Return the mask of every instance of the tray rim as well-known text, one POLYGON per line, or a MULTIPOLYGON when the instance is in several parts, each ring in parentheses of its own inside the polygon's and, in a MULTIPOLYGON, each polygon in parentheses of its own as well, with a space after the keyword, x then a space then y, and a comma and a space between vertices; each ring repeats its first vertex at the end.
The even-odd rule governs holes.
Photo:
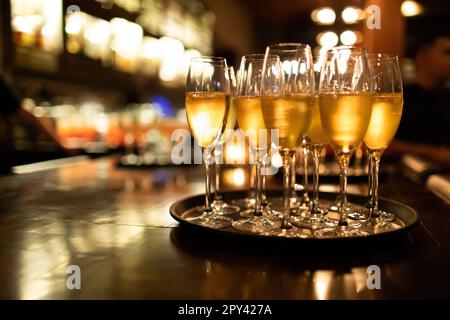
MULTIPOLYGON (((180 225, 205 232, 217 234, 228 237, 254 239, 265 241, 269 240, 302 242, 303 243, 308 242, 319 243, 345 241, 356 241, 378 239, 405 233, 418 224, 420 220, 420 216, 417 210, 399 201, 390 199, 383 197, 379 197, 379 202, 389 202, 402 207, 411 212, 414 216, 413 222, 400 229, 393 230, 381 233, 374 234, 367 236, 344 237, 336 238, 293 238, 274 236, 268 236, 256 234, 241 232, 237 230, 232 231, 225 229, 215 229, 196 224, 182 218, 175 212, 180 203, 197 198, 205 197, 205 193, 200 193, 176 201, 170 206, 169 210, 170 214, 180 225)), ((221 192, 221 194, 227 198, 227 195, 248 192, 247 188, 246 189, 236 190, 221 192)), ((362 195, 349 193, 347 197, 354 198, 358 198, 362 200, 366 199, 368 197, 362 195)), ((335 192, 320 192, 320 196, 329 197, 339 195, 335 192)), ((272 189, 266 191, 269 193, 282 193, 282 189, 272 189)))

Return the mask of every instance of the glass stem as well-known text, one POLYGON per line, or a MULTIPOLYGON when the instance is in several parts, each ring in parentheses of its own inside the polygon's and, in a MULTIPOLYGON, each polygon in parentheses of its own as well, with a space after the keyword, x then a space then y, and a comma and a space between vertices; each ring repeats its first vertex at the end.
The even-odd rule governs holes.
POLYGON ((222 153, 216 148, 214 152, 214 159, 215 171, 214 190, 214 199, 219 201, 222 199, 219 189, 220 191, 220 181, 221 169, 221 165, 218 161, 222 153))
POLYGON ((204 212, 207 213, 212 213, 213 211, 211 204, 211 166, 212 158, 211 154, 212 148, 210 147, 204 147, 202 151, 203 151, 203 157, 205 165, 205 186, 206 190, 205 197, 205 205, 204 212))
POLYGON ((368 200, 365 205, 367 209, 371 209, 373 198, 373 156, 370 152, 369 154, 368 173, 368 200))
POLYGON ((319 199, 319 171, 320 157, 320 153, 323 147, 323 145, 313 145, 311 146, 311 150, 313 157, 314 174, 313 177, 313 198, 312 205, 311 214, 315 215, 320 214, 319 199))
POLYGON ((257 149, 255 149, 254 154, 255 154, 256 162, 256 182, 255 189, 256 187, 255 205, 254 216, 262 216, 261 203, 261 185, 262 187, 261 178, 261 166, 262 162, 261 155, 261 151, 257 149))
POLYGON ((248 198, 252 199, 255 195, 256 188, 256 184, 255 167, 257 166, 250 162, 249 171, 250 169, 250 188, 248 194, 248 198))
POLYGON ((296 195, 295 189, 296 179, 296 156, 294 152, 290 160, 290 171, 291 169, 290 178, 290 186, 292 193, 291 197, 295 197, 296 195))
MULTIPOLYGON (((265 193, 266 187, 266 176, 267 175, 263 174, 261 176, 261 191, 260 189, 261 197, 261 206, 267 206, 268 204, 267 198, 265 193)), ((262 165, 265 169, 266 168, 268 159, 267 153, 266 152, 262 158, 262 165)))
POLYGON ((308 194, 308 156, 309 152, 307 147, 306 146, 302 148, 303 150, 303 184, 304 188, 302 196, 302 203, 309 203, 310 201, 308 194))
POLYGON ((293 152, 289 150, 283 150, 279 152, 282 156, 284 173, 283 179, 284 185, 284 194, 283 198, 284 202, 283 218, 282 220, 281 229, 291 229, 290 220, 290 200, 291 192, 290 188, 291 184, 291 160, 293 152))
POLYGON ((377 217, 378 215, 378 195, 379 173, 379 166, 382 152, 374 151, 376 152, 371 152, 372 156, 373 167, 372 188, 371 208, 369 211, 369 218, 368 220, 373 217, 377 217))
POLYGON ((344 153, 339 155, 339 161, 341 173, 340 176, 340 200, 339 211, 340 217, 339 222, 339 226, 347 226, 347 220, 346 222, 347 214, 347 183, 348 173, 349 161, 352 154, 344 153))

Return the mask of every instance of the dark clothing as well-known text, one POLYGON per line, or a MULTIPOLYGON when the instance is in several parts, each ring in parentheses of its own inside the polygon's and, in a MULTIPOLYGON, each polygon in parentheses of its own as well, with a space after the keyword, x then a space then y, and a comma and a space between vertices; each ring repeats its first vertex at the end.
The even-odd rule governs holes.
POLYGON ((21 99, 18 93, 13 89, 9 86, 0 75, 0 116, 8 116, 16 112, 18 112, 21 106, 21 99))
POLYGON ((450 90, 445 88, 431 91, 423 88, 416 84, 405 87, 404 92, 404 104, 402 118, 396 137, 399 139, 414 142, 424 143, 436 145, 442 145, 450 147, 450 90))

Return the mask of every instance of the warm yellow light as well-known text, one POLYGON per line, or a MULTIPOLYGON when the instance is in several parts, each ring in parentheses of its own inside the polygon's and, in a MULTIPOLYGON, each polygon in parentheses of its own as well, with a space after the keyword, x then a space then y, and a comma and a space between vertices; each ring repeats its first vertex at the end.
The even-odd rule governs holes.
POLYGON ((168 37, 163 37, 159 39, 159 45, 161 57, 161 64, 159 72, 159 77, 162 81, 166 82, 170 82, 174 81, 183 69, 184 47, 182 43, 179 40, 168 37))
POLYGON ((406 17, 410 17, 419 15, 423 13, 423 8, 420 4, 415 1, 407 0, 408 1, 404 1, 401 6, 401 13, 406 17))
POLYGON ((115 52, 116 54, 115 62, 119 68, 129 71, 134 71, 137 67, 137 59, 141 50, 143 38, 143 30, 141 26, 135 23, 133 23, 121 18, 114 18, 110 20, 110 25, 112 33, 112 40, 110 46, 111 50, 115 52))
POLYGON ((48 38, 52 36, 53 35, 53 31, 51 27, 52 26, 50 26, 46 24, 46 25, 43 26, 41 32, 44 37, 48 38))
POLYGON ((329 25, 333 24, 335 22, 336 16, 335 12, 332 8, 328 7, 324 7, 319 9, 314 10, 311 14, 311 19, 318 24, 329 25))
POLYGON ((317 35, 316 40, 322 47, 326 48, 330 48, 336 46, 339 40, 337 34, 331 31, 326 31, 328 32, 321 33, 317 35))
POLYGON ((34 27, 33 23, 28 19, 26 17, 20 16, 18 16, 14 18, 12 22, 13 29, 17 30, 17 31, 30 34, 33 33, 34 27))
POLYGON ((232 179, 234 184, 239 186, 244 184, 245 182, 245 173, 244 169, 240 168, 238 168, 233 171, 233 177, 232 179))
POLYGON ((319 73, 325 61, 326 57, 327 48, 319 47, 315 49, 314 67, 314 71, 319 73))
POLYGON ((102 44, 108 41, 110 36, 110 30, 109 23, 106 21, 98 19, 87 28, 84 35, 86 39, 92 43, 97 45, 102 44))
POLYGON ((85 18, 83 13, 77 13, 72 13, 66 17, 66 25, 65 30, 67 34, 76 35, 80 33, 85 22, 85 18))
POLYGON ((340 36, 340 41, 341 39, 342 44, 347 45, 352 45, 356 43, 357 41, 357 36, 354 31, 349 30, 345 30, 347 31, 342 32, 340 36))
POLYGON ((158 39, 151 37, 144 37, 142 45, 141 54, 142 57, 146 59, 152 60, 156 60, 160 59, 161 54, 158 39))
POLYGON ((363 19, 364 15, 363 11, 361 9, 354 7, 347 7, 342 11, 341 16, 342 18, 345 23, 350 24, 356 23, 359 21, 363 19))
POLYGON ((332 279, 333 275, 333 271, 319 270, 314 273, 314 289, 316 296, 317 300, 325 300, 329 298, 330 292, 330 286, 332 279))
POLYGON ((283 164, 283 161, 281 155, 279 153, 275 153, 271 158, 271 162, 272 166, 277 168, 281 168, 283 164))
POLYGON ((227 147, 227 159, 229 159, 232 161, 242 162, 245 158, 245 153, 241 146, 240 146, 236 144, 229 144, 227 147))
POLYGON ((183 64, 183 68, 180 71, 180 76, 184 79, 186 78, 189 68, 191 59, 195 57, 201 56, 201 54, 198 50, 194 49, 188 49, 184 51, 184 55, 183 60, 184 60, 183 64))
POLYGON ((246 178, 246 171, 242 168, 235 168, 230 170, 226 170, 224 173, 224 180, 226 184, 230 185, 241 186, 245 184, 246 178))

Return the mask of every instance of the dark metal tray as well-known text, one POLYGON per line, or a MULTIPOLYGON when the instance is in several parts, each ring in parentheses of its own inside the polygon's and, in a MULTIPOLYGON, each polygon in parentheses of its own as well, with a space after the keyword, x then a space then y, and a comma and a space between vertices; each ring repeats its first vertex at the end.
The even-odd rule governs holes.
MULTIPOLYGON (((339 240, 352 240, 375 239, 401 234, 415 225, 419 219, 418 213, 412 208, 397 201, 381 198, 379 200, 379 209, 393 213, 402 224, 401 228, 380 233, 376 233, 365 236, 360 236, 341 238, 287 238, 267 236, 256 234, 240 232, 231 227, 220 229, 215 229, 204 226, 198 225, 188 220, 192 208, 204 205, 204 195, 197 195, 180 200, 174 203, 170 208, 170 215, 182 225, 194 230, 222 236, 239 237, 257 239, 273 239, 291 241, 300 241, 305 242, 309 241, 316 242, 327 242, 339 240)), ((232 191, 222 193, 223 199, 228 202, 235 202, 245 198, 247 195, 247 190, 243 191, 232 191)), ((337 197, 337 193, 329 193, 323 192, 319 194, 322 208, 328 207, 337 197)), ((278 200, 282 195, 282 190, 268 190, 266 193, 270 202, 271 200, 275 207, 282 202, 278 200)), ((348 195, 348 199, 354 207, 362 206, 367 200, 367 196, 353 195, 348 195)), ((239 214, 235 214, 234 218, 240 218, 239 214)))

